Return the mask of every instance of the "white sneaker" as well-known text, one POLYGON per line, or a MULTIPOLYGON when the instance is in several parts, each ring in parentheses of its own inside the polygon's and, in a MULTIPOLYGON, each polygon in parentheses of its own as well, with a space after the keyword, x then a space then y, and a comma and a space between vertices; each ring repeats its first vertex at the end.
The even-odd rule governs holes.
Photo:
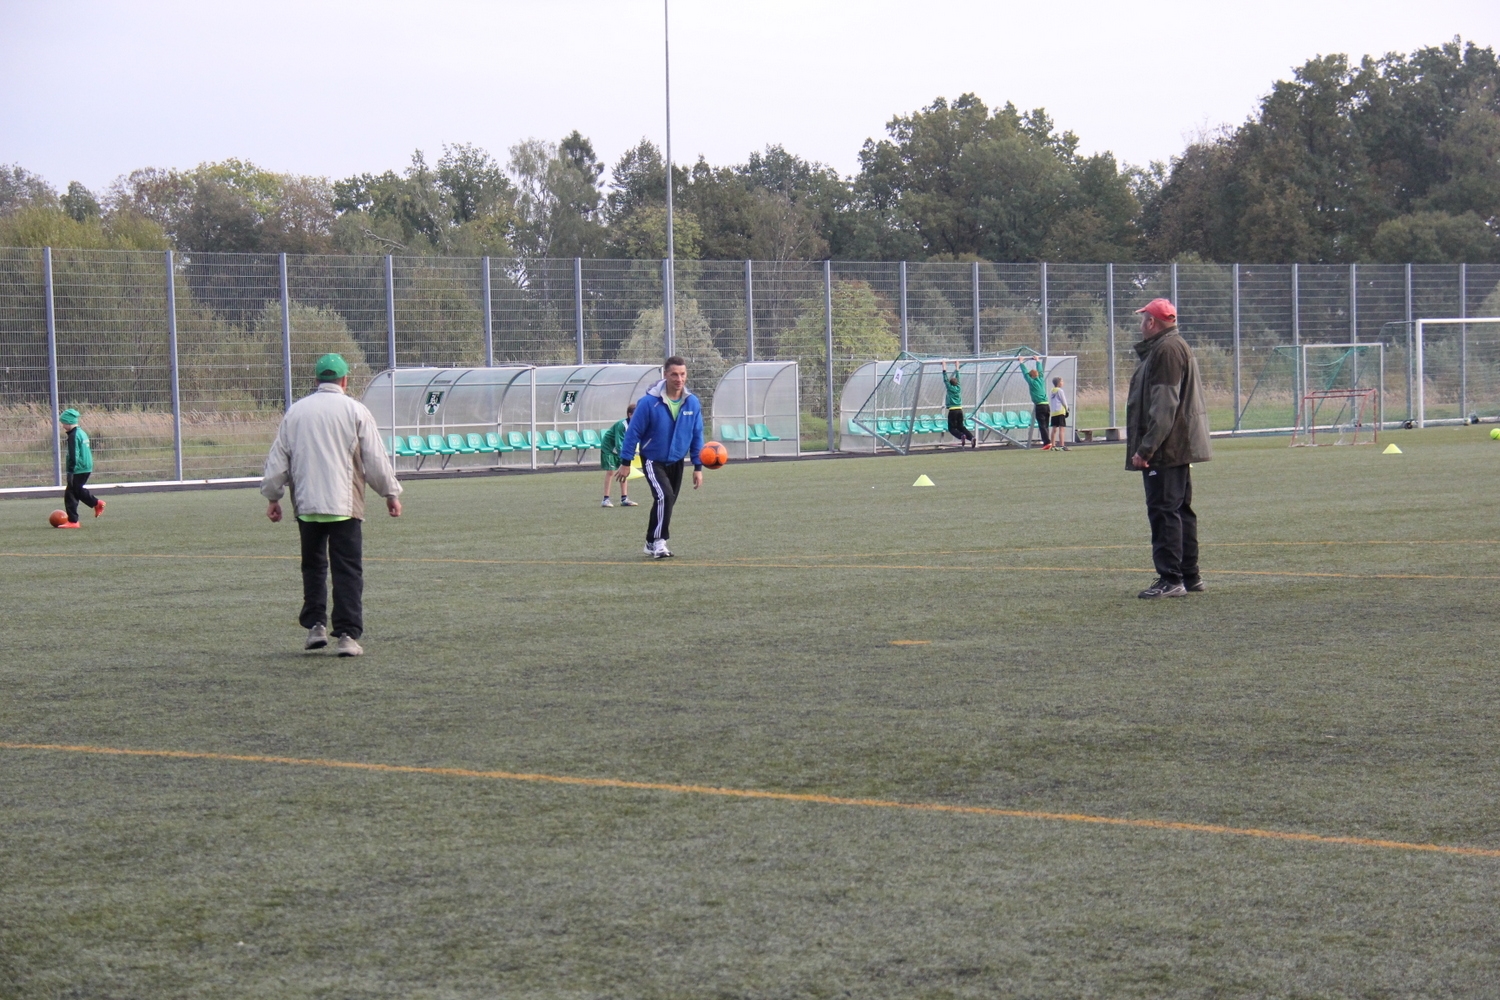
POLYGON ((644 554, 651 556, 656 555, 656 550, 655 543, 651 542, 647 542, 644 547, 644 554))
POLYGON ((363 651, 362 646, 353 638, 347 635, 340 635, 337 641, 337 655, 340 657, 352 657, 362 655, 363 651))
POLYGON ((309 629, 304 648, 306 650, 322 649, 328 645, 328 636, 326 626, 322 624, 318 624, 309 629))
POLYGON ((651 553, 655 559, 671 558, 673 554, 667 547, 665 540, 657 540, 655 550, 651 553))
POLYGON ((602 499, 601 507, 608 508, 613 506, 610 497, 606 497, 602 499))

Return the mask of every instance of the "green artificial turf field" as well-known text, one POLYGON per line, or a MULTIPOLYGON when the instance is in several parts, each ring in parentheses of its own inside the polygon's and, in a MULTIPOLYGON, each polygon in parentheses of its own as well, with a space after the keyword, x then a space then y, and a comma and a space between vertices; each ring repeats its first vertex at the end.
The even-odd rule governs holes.
POLYGON ((728 466, 679 506, 670 562, 640 556, 646 508, 599 510, 597 472, 411 483, 401 520, 373 516, 366 529, 367 656, 302 655, 295 528, 269 525, 253 490, 119 496, 80 532, 47 529, 52 500, 1 502, 0 998, 977 997, 1494 997, 1500 993, 1500 761, 1496 761, 1500 444, 1470 427, 1391 434, 1404 456, 1364 448, 1287 449, 1285 438, 1217 442, 1218 459, 1194 471, 1208 593, 1149 603, 1133 596, 1152 579, 1139 476, 1126 475, 1119 447, 728 466), (186 752, 175 758, 16 747, 17 743, 186 752), (658 789, 555 783, 549 775, 701 787, 658 789), (721 796, 710 789, 805 794, 803 799, 721 796), (462 771, 351 769, 340 762, 462 771), (1249 836, 1245 829, 1332 839, 1249 836))

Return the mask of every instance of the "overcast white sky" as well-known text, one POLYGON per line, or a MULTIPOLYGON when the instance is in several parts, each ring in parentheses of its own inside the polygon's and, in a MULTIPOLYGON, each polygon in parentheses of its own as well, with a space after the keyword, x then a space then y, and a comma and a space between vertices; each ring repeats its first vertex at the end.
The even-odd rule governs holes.
MULTIPOLYGON (((198 0, 0 0, 0 163, 19 163, 61 188, 75 178, 98 191, 124 172, 141 166, 186 167, 235 156, 278 171, 338 176, 405 166, 416 147, 435 160, 444 142, 476 142, 503 160, 508 146, 530 136, 555 140, 577 127, 609 163, 643 136, 663 137, 661 0, 422 0, 260 0, 235 4, 198 0)), ((1170 157, 1199 131, 1244 120, 1273 82, 1316 54, 1406 52, 1460 35, 1486 46, 1500 46, 1500 0, 1420 0, 1108 3, 1098 2, 1005 3, 968 0, 674 0, 672 7, 673 153, 680 164, 704 155, 715 164, 734 163, 772 142, 852 174, 860 146, 894 115, 970 90, 992 105, 1043 106, 1090 151, 1109 149, 1133 164, 1170 157)))

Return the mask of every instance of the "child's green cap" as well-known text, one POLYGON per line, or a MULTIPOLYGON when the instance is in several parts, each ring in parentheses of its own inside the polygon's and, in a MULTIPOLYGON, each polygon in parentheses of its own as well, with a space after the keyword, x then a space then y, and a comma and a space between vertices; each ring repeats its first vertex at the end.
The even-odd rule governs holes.
POLYGON ((348 375, 349 368, 344 358, 336 353, 328 353, 319 358, 315 365, 315 376, 320 381, 336 381, 348 375))
POLYGON ((79 422, 79 412, 75 409, 69 408, 62 411, 59 415, 59 423, 66 424, 77 425, 79 422))

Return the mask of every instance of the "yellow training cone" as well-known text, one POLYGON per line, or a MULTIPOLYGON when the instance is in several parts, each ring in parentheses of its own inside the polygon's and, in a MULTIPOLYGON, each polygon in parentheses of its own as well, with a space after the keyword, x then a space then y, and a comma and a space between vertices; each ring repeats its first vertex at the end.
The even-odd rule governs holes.
POLYGON ((642 469, 642 460, 638 454, 632 461, 631 466, 631 470, 627 478, 627 481, 641 478, 645 478, 642 469))
POLYGON ((1387 455, 1396 454, 1403 454, 1402 450, 1395 444, 1391 442, 1382 453, 1387 455))
POLYGON ((921 474, 912 485, 915 487, 928 487, 935 486, 935 483, 925 474, 921 474))

